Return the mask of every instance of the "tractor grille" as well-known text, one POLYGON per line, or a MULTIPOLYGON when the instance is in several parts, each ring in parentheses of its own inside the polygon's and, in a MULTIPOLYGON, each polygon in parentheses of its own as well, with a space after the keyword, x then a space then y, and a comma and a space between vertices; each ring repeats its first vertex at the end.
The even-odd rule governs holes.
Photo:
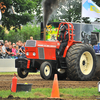
POLYGON ((28 40, 27 39, 26 44, 25 46, 28 47, 36 47, 36 41, 34 40, 28 40))
POLYGON ((45 59, 44 56, 44 48, 38 48, 39 58, 40 59, 45 59))

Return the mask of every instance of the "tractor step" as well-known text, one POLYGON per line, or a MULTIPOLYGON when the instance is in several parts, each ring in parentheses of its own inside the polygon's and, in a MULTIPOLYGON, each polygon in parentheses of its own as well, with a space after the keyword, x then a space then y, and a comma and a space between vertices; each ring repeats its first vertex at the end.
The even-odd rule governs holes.
POLYGON ((62 57, 58 57, 60 58, 57 58, 58 66, 60 68, 67 68, 66 61, 66 59, 62 57))

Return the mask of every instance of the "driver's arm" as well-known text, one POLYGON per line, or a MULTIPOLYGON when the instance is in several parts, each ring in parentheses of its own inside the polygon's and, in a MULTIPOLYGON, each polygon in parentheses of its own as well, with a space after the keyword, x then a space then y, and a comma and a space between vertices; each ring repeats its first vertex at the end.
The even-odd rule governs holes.
POLYGON ((69 38, 68 33, 66 35, 66 39, 62 41, 67 42, 68 42, 69 38))
POLYGON ((61 36, 59 34, 58 41, 60 41, 61 40, 61 36))

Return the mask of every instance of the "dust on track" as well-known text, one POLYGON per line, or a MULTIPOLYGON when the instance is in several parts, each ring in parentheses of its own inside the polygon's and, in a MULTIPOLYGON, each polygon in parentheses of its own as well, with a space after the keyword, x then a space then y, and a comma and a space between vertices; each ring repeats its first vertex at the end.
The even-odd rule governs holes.
MULTIPOLYGON (((46 80, 42 79, 40 75, 31 74, 33 75, 28 75, 27 77, 23 79, 17 76, 17 83, 32 83, 32 85, 33 83, 32 88, 52 88, 53 82, 53 80, 46 80)), ((91 81, 71 81, 67 78, 66 80, 60 80, 58 81, 59 87, 60 88, 80 88, 78 87, 82 88, 86 88, 85 87, 89 88, 93 87, 97 87, 97 84, 99 80, 97 77, 95 78, 91 81)), ((12 82, 13 75, 0 75, 0 90, 9 90, 10 88, 10 86, 12 82)))

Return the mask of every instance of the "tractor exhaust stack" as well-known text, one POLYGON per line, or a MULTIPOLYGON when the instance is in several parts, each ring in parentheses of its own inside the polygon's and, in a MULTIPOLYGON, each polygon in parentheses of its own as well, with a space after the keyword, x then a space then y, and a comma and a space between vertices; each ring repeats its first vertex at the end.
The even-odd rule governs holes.
POLYGON ((46 26, 44 29, 44 42, 46 39, 46 26))

